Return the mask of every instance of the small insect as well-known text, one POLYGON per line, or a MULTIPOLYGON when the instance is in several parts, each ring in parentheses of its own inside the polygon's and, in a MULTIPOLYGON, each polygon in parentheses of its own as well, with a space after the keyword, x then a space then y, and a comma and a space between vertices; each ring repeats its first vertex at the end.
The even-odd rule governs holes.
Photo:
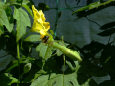
POLYGON ((42 39, 43 43, 47 43, 47 42, 49 38, 49 36, 44 36, 42 39))

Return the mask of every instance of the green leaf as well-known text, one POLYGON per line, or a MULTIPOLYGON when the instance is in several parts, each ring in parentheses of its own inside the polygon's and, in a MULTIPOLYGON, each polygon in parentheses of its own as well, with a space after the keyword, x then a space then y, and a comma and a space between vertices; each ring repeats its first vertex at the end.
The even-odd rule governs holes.
POLYGON ((17 6, 15 5, 22 6, 23 2, 21 1, 24 1, 25 4, 25 0, 10 0, 5 1, 10 5, 11 5, 15 6, 13 5, 17 6))
POLYGON ((10 74, 9 73, 5 73, 1 75, 0 76, 0 85, 3 86, 10 86, 14 83, 19 83, 19 80, 15 78, 10 74))
POLYGON ((48 83, 48 75, 45 75, 41 76, 36 80, 33 82, 32 83, 30 86, 48 86, 47 81, 48 83))
POLYGON ((76 73, 72 73, 72 74, 65 75, 64 78, 64 83, 65 81, 64 86, 80 86, 78 83, 77 78, 77 74, 76 73))
POLYGON ((11 61, 12 60, 12 56, 10 55, 3 55, 6 54, 5 52, 1 50, 0 55, 0 71, 4 70, 11 61))
POLYGON ((59 74, 55 75, 57 74, 52 74, 50 78, 48 83, 46 83, 50 86, 67 86, 63 84, 65 83, 63 83, 64 81, 63 82, 64 78, 62 74, 59 74))
POLYGON ((27 10, 29 14, 33 17, 33 15, 32 11, 29 7, 28 5, 23 4, 22 6, 27 10))
POLYGON ((22 4, 22 8, 23 6, 33 18, 33 14, 32 11, 29 6, 32 6, 27 4, 32 4, 30 0, 23 0, 22 4))
POLYGON ((40 56, 44 59, 46 60, 51 57, 52 51, 52 47, 45 45, 47 44, 41 43, 36 47, 36 51, 38 51, 40 56))
POLYGON ((29 3, 31 1, 27 0, 23 0, 22 4, 26 4, 25 5, 29 3))
POLYGON ((27 26, 31 26, 29 17, 27 13, 21 8, 17 9, 16 7, 14 10, 14 17, 13 15, 14 19, 18 20, 17 21, 17 29, 16 27, 17 33, 17 41, 19 41, 22 36, 26 33, 26 28, 27 26))
POLYGON ((41 41, 40 36, 41 35, 37 35, 33 34, 35 35, 31 35, 26 38, 25 41, 34 42, 41 41))
POLYGON ((64 53, 58 49, 56 51, 57 56, 60 56, 64 53))
POLYGON ((11 32, 13 28, 13 24, 10 24, 8 18, 4 9, 4 4, 2 3, 0 3, 0 25, 5 25, 8 31, 11 32))
POLYGON ((7 0, 7 3, 12 4, 16 4, 17 2, 17 0, 7 0))
MULTIPOLYGON (((29 86, 80 86, 77 81, 77 74, 75 73, 65 75, 61 74, 57 74, 53 73, 49 76, 50 75, 43 75, 39 77, 37 77, 39 78, 32 82, 33 83, 29 86)), ((84 86, 85 86, 85 85, 84 84, 84 86)))

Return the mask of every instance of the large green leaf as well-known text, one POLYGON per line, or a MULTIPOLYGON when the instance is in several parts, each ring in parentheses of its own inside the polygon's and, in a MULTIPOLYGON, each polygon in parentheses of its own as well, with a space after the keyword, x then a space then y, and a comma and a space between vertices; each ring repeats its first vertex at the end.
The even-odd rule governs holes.
MULTIPOLYGON (((53 73, 49 76, 50 75, 43 75, 39 77, 38 76, 38 80, 37 78, 36 80, 32 82, 31 86, 80 86, 77 81, 76 76, 77 78, 77 74, 75 73, 65 75, 61 74, 57 74, 53 73)), ((84 84, 84 86, 85 86, 85 85, 84 84)))
POLYGON ((51 57, 52 51, 52 47, 47 45, 43 43, 41 43, 36 47, 36 51, 38 51, 40 56, 44 59, 46 60, 51 57))
POLYGON ((17 33, 17 41, 19 41, 22 36, 26 33, 26 28, 27 26, 31 26, 30 21, 30 19, 26 11, 25 11, 21 8, 17 9, 16 7, 14 10, 14 17, 13 15, 14 19, 18 20, 17 21, 17 29, 16 27, 17 33))
POLYGON ((8 31, 11 32, 13 28, 13 24, 10 24, 8 18, 4 9, 4 4, 0 2, 0 25, 5 25, 8 31))
POLYGON ((47 81, 48 83, 48 75, 44 75, 42 76, 41 76, 33 82, 32 83, 30 86, 48 86, 47 81))
MULTIPOLYGON (((42 75, 40 76, 35 80, 31 83, 31 86, 81 86, 78 84, 77 77, 77 72, 80 66, 78 62, 78 61, 73 62, 75 63, 76 67, 76 71, 72 72, 74 73, 68 74, 62 74, 50 73, 52 74, 42 75)), ((51 62, 52 64, 50 67, 55 64, 52 63, 54 62, 51 62)), ((84 84, 83 86, 88 86, 84 84)))

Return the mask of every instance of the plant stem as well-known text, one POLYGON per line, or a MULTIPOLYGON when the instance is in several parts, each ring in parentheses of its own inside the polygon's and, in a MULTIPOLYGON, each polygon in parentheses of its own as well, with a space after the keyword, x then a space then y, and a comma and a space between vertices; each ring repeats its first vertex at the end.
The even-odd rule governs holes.
POLYGON ((66 48, 66 47, 61 45, 54 41, 48 43, 55 48, 59 49, 61 51, 68 56, 74 60, 77 60, 81 62, 82 61, 82 57, 81 59, 79 52, 71 50, 71 49, 66 48))
POLYGON ((19 48, 19 43, 17 43, 17 55, 18 61, 20 59, 20 55, 19 48))
POLYGON ((65 66, 65 55, 63 55, 64 65, 63 76, 63 86, 64 86, 64 78, 65 66))
POLYGON ((19 40, 17 43, 17 56, 19 68, 19 83, 17 83, 17 86, 19 86, 20 80, 21 80, 20 73, 20 57, 19 44, 19 40))

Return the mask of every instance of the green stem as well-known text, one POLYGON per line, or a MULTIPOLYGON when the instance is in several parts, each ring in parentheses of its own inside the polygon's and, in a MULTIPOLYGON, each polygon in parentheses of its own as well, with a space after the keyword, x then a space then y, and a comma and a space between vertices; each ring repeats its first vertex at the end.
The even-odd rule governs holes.
POLYGON ((20 70, 20 57, 19 44, 19 40, 17 43, 17 56, 19 68, 19 83, 17 83, 17 86, 19 86, 20 81, 21 83, 20 79, 21 81, 20 70))
POLYGON ((77 13, 82 11, 89 10, 100 7, 101 6, 103 6, 109 4, 113 2, 115 2, 115 0, 109 0, 102 3, 100 3, 100 0, 99 1, 92 3, 86 6, 82 7, 79 9, 73 12, 72 14, 77 13))
POLYGON ((17 55, 18 61, 20 59, 20 55, 19 48, 19 43, 17 43, 17 55))
POLYGON ((71 49, 66 48, 66 47, 61 45, 54 41, 48 43, 55 48, 59 49, 61 51, 68 56, 74 60, 82 61, 82 57, 81 59, 79 52, 71 50, 71 49))

